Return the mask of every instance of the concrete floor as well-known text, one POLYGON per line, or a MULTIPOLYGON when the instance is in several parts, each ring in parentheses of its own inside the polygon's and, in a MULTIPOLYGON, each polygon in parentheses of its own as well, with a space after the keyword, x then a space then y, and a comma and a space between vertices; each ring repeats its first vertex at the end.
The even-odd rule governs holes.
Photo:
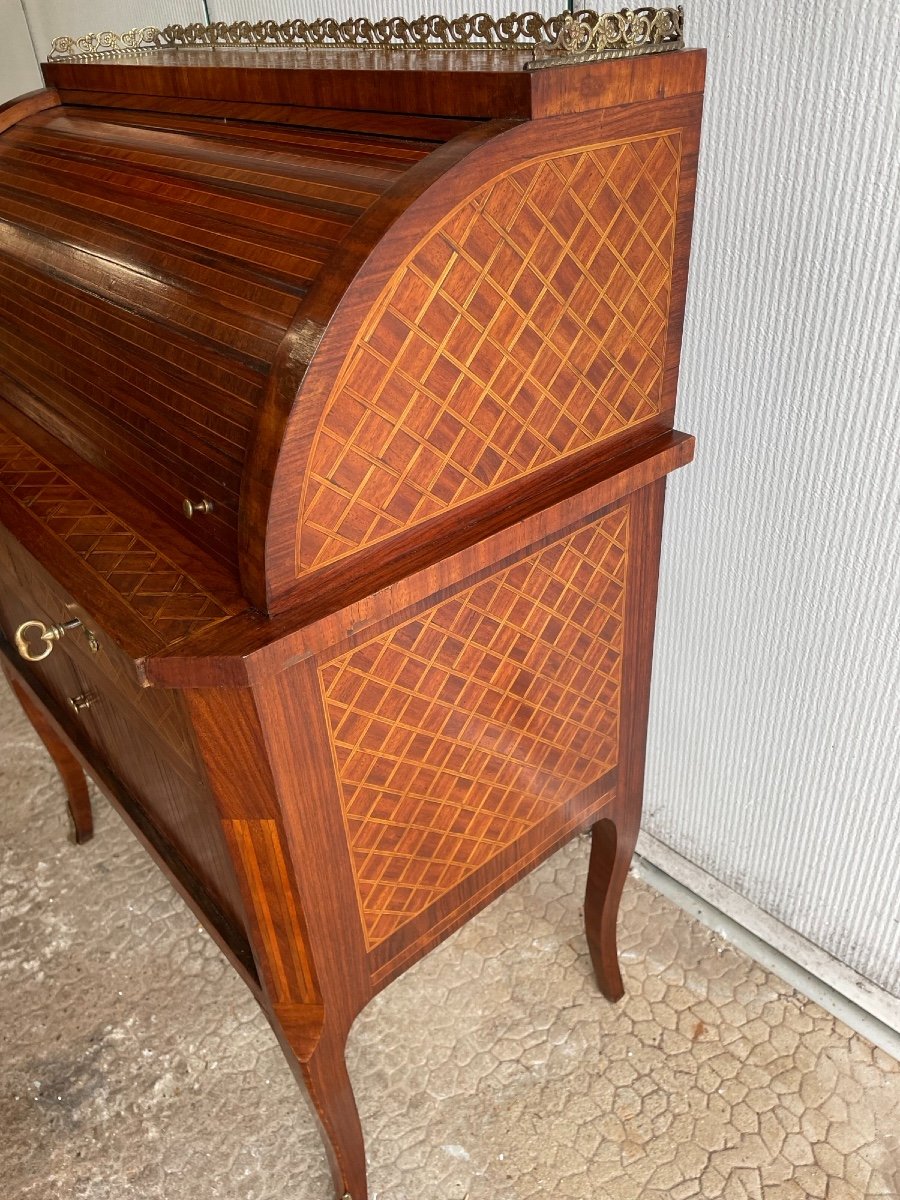
MULTIPOLYGON (((372 1200, 713 1200, 900 1197, 900 1065, 634 879, 626 889, 619 930, 628 998, 612 1007, 595 993, 581 927, 580 896, 587 863, 583 838, 561 852, 383 993, 361 1016, 351 1034, 348 1057, 369 1149, 372 1200)), ((240 981, 105 803, 98 800, 97 838, 83 849, 69 843, 60 781, 5 688, 0 687, 0 1062, 0 1181, 2 1200, 330 1200, 331 1190, 319 1141, 272 1035, 240 981)))

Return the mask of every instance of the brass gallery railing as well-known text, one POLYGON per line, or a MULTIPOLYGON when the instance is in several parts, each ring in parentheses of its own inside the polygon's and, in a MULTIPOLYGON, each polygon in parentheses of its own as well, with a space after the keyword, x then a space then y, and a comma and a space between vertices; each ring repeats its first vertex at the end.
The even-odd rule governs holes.
POLYGON ((534 57, 528 67, 552 66, 569 61, 586 61, 682 49, 684 13, 680 7, 645 7, 602 14, 590 9, 562 13, 548 18, 534 12, 493 18, 485 13, 449 18, 435 14, 411 19, 394 17, 376 21, 366 18, 274 21, 268 20, 136 28, 121 34, 109 32, 57 37, 52 42, 50 60, 83 60, 118 55, 182 49, 246 48, 251 49, 417 49, 440 50, 474 49, 532 51, 534 57))

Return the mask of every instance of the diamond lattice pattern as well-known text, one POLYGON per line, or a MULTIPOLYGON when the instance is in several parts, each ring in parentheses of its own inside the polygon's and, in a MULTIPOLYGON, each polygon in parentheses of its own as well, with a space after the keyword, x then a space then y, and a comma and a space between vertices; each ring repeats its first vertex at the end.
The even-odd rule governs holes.
POLYGON ((363 923, 371 949, 608 770, 616 762, 627 547, 627 508, 623 508, 351 651, 320 669, 363 923))
POLYGON ((485 185, 414 249, 386 287, 348 355, 322 417, 310 454, 299 548, 299 569, 310 570, 384 539, 654 416, 659 412, 671 281, 680 143, 678 133, 629 140, 542 158, 485 185))
POLYGON ((119 518, 13 434, 4 429, 0 433, 0 485, 20 504, 29 510, 120 595, 167 642, 177 641, 228 615, 221 603, 119 518))

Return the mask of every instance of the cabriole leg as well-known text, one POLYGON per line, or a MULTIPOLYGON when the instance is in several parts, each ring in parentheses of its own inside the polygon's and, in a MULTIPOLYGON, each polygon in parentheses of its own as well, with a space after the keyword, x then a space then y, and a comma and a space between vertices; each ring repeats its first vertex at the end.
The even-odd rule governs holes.
POLYGON ((56 732, 40 708, 12 674, 5 671, 9 683, 25 714, 53 760, 65 787, 74 840, 78 845, 87 842, 93 835, 93 818, 86 777, 81 767, 63 740, 56 732))
POLYGON ((325 1028, 311 1053, 295 1046, 284 1030, 277 1030, 298 1080, 302 1081, 307 1098, 317 1122, 329 1161, 337 1197, 341 1200, 367 1200, 368 1194, 364 1142, 356 1104, 344 1058, 346 1035, 325 1028))
POLYGON ((246 927, 260 978, 262 1003, 318 1121, 333 1175, 337 1196, 344 1200, 368 1200, 363 1134, 344 1059, 345 1042, 354 1019, 373 994, 362 927, 351 915, 356 893, 348 855, 340 851, 346 838, 328 746, 320 685, 314 661, 304 661, 249 688, 204 688, 184 692, 241 891, 246 927))
POLYGON ((636 829, 633 833, 615 817, 605 817, 594 825, 584 907, 586 935, 597 982, 602 994, 613 1002, 625 995, 618 960, 616 929, 619 906, 636 839, 636 829))

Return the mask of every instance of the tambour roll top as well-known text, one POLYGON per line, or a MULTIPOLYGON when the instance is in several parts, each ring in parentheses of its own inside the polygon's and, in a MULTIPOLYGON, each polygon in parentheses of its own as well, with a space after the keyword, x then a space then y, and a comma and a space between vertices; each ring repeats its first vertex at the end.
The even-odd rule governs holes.
POLYGON ((248 449, 279 345, 310 286, 361 215, 413 165, 433 149, 433 143, 396 138, 75 106, 50 109, 12 127, 0 140, 0 191, 3 371, 18 389, 18 404, 92 462, 111 469, 161 514, 182 521, 182 499, 207 496, 214 504, 210 515, 186 528, 227 561, 236 563, 239 496, 248 449))
POLYGON ((0 396, 84 460, 109 474, 147 507, 154 534, 171 525, 239 578, 247 598, 260 609, 283 609, 314 587, 419 555, 425 542, 497 517, 512 505, 671 427, 684 280, 678 249, 690 233, 681 185, 696 148, 684 140, 678 105, 702 89, 702 56, 684 51, 635 76, 628 60, 525 73, 522 53, 454 54, 353 52, 179 53, 47 65, 47 106, 13 121, 0 137, 0 396), (671 120, 659 121, 659 102, 669 97, 671 120))

